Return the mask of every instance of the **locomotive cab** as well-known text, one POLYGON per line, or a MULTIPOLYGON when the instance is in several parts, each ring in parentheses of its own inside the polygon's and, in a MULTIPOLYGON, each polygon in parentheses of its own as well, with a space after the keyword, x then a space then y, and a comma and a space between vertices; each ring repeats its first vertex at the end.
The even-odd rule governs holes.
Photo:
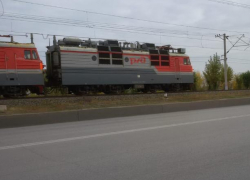
MULTIPOLYGON (((36 93, 38 94, 43 93, 44 80, 43 75, 43 64, 40 58, 36 48, 33 43, 18 43, 13 41, 13 37, 11 37, 11 41, 12 42, 8 42, 0 41, 0 95, 9 96, 16 96, 25 95, 28 90, 32 93, 36 93)), ((9 37, 11 36, 3 36, 5 37, 9 37)))

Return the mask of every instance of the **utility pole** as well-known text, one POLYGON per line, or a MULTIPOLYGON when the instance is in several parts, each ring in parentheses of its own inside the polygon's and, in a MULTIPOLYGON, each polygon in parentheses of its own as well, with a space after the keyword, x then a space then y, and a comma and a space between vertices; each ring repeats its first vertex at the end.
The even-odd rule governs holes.
POLYGON ((227 68, 228 70, 227 65, 227 54, 226 45, 226 41, 227 37, 226 34, 223 34, 224 48, 224 73, 225 85, 225 89, 227 92, 228 88, 228 83, 227 78, 228 80, 227 76, 228 72, 227 74, 227 68))
POLYGON ((33 45, 34 43, 33 33, 30 34, 31 42, 33 45))
POLYGON ((225 85, 224 89, 227 91, 228 90, 227 71, 228 67, 227 69, 227 52, 228 54, 226 46, 226 41, 228 37, 228 36, 225 35, 227 34, 219 35, 221 34, 217 35, 214 37, 218 37, 222 39, 224 43, 224 75, 225 85))
POLYGON ((228 89, 228 79, 227 74, 228 76, 227 69, 228 71, 227 60, 227 55, 230 51, 232 49, 235 47, 249 46, 245 49, 245 50, 250 47, 250 43, 245 42, 243 39, 245 37, 244 34, 239 37, 237 37, 238 40, 234 43, 232 43, 228 38, 230 37, 225 34, 222 35, 220 34, 219 34, 214 37, 218 37, 222 39, 224 43, 224 71, 225 87, 226 92, 228 89), (227 38, 228 40, 232 45, 232 46, 227 52, 227 38), (240 45, 236 46, 239 42, 244 43, 244 45, 240 45))

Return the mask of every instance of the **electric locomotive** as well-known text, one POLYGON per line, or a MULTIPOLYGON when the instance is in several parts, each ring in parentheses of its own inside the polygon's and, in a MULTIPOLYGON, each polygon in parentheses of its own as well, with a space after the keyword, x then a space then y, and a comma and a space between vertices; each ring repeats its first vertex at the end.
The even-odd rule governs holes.
POLYGON ((47 76, 49 86, 58 86, 67 87, 70 92, 77 93, 82 93, 90 91, 101 91, 107 93, 113 91, 119 92, 125 89, 130 88, 141 89, 146 92, 161 89, 167 91, 167 90, 184 89, 190 89, 190 85, 194 83, 193 71, 189 56, 185 54, 185 49, 182 48, 176 49, 169 45, 163 46, 155 46, 155 44, 149 43, 140 44, 139 42, 134 43, 124 42, 120 42, 116 40, 109 40, 99 41, 83 40, 76 38, 66 38, 57 41, 54 35, 53 45, 47 47, 46 59, 47 65, 47 76))

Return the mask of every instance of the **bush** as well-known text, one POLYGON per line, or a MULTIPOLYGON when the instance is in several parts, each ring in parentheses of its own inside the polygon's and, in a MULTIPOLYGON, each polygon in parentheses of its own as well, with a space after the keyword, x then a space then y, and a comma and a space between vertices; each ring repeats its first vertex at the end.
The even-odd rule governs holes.
POLYGON ((241 74, 242 81, 244 86, 245 86, 246 89, 249 89, 250 85, 250 71, 248 71, 246 72, 241 74))

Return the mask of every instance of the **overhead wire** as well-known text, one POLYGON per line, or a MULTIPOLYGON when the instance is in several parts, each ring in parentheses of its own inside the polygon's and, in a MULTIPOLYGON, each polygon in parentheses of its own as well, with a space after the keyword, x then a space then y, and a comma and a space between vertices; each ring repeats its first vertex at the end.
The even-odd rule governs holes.
MULTIPOLYGON (((79 38, 94 39, 105 40, 109 40, 106 38, 94 38, 90 37, 92 38, 88 37, 76 36, 71 35, 55 34, 42 33, 36 32, 27 32, 15 31, 1 30, 0 28, 0 32, 12 32, 24 34, 31 34, 31 33, 33 34, 45 36, 47 37, 48 36, 66 37, 72 37, 79 38)), ((121 41, 126 41, 124 40, 118 40, 121 41)))
MULTIPOLYGON (((238 62, 232 62, 228 61, 227 63, 231 63, 242 64, 250 64, 250 63, 246 63, 238 62)), ((202 63, 208 63, 205 61, 194 61, 196 60, 192 61, 191 59, 191 62, 202 63)))
MULTIPOLYGON (((124 32, 140 34, 152 35, 156 36, 160 36, 160 34, 152 33, 148 32, 150 33, 145 32, 135 31, 123 29, 115 29, 107 27, 95 27, 93 28, 98 29, 111 31, 115 32, 114 31, 124 32)), ((79 27, 92 28, 85 25, 69 24, 68 23, 48 22, 39 21, 39 23, 51 24, 56 25, 54 24, 58 25, 62 25, 71 26, 79 27)), ((166 35, 162 34, 161 36, 177 38, 181 38, 198 40, 200 41, 202 39, 192 37, 184 36, 180 36, 166 35)), ((35 20, 27 20, 23 19, 7 18, 1 18, 4 19, 18 21, 34 22, 38 22, 35 20)), ((220 41, 209 39, 204 39, 202 40, 213 41, 218 42, 220 41)))
MULTIPOLYGON (((172 45, 175 46, 179 46, 186 47, 195 48, 210 49, 214 49, 218 50, 218 48, 206 47, 195 46, 183 45, 172 45)), ((82 37, 78 36, 64 35, 56 35, 55 33, 55 36, 70 37, 84 38, 97 39, 105 39, 103 38, 98 38, 82 37)), ((29 34, 33 32, 23 32, 17 31, 13 31, 11 32, 20 33, 29 34)), ((34 34, 41 35, 45 35, 42 33, 32 33, 34 34)), ((9 32, 11 31, 2 30, 0 29, 1 32, 9 32)), ((45 34, 49 36, 54 36, 51 34, 45 34)))
MULTIPOLYGON (((250 63, 250 59, 246 59, 234 58, 229 57, 226 59, 232 59, 242 61, 249 61, 250 63)), ((197 59, 201 59, 210 58, 210 56, 199 57, 195 57, 189 56, 192 58, 197 59)))
POLYGON ((250 4, 244 4, 232 1, 224 0, 207 0, 209 1, 218 3, 223 4, 234 6, 237 6, 238 7, 250 9, 250 4))
POLYGON ((117 15, 104 13, 90 11, 78 9, 71 8, 59 6, 45 4, 32 2, 28 1, 18 0, 9 0, 12 1, 22 3, 30 4, 35 5, 47 7, 61 9, 73 11, 82 12, 92 14, 107 16, 119 18, 122 18, 127 19, 140 21, 153 23, 169 25, 174 26, 186 27, 190 28, 201 29, 207 30, 220 31, 232 32, 241 33, 248 33, 249 35, 249 32, 243 32, 231 30, 216 29, 212 28, 204 27, 200 27, 188 25, 178 24, 165 22, 150 20, 137 18, 124 16, 117 15))
MULTIPOLYGON (((209 49, 219 49, 217 48, 204 47, 202 44, 202 47, 196 46, 185 46, 188 47, 202 48, 209 49)), ((193 39, 195 39, 200 40, 196 38, 186 37, 181 37, 177 36, 179 37, 175 36, 168 36, 169 37, 184 38, 193 39)), ((145 34, 154 35, 158 35, 156 34, 151 34, 147 33, 145 34)), ((48 38, 48 34, 45 38, 45 39, 48 38)), ((132 32, 130 31, 126 31, 125 29, 125 32, 132 32)), ((146 33, 141 33, 140 31, 140 34, 144 34, 146 33)), ((167 35, 160 35, 162 36, 166 36, 167 35)), ((211 40, 209 39, 203 39, 206 40, 211 40)), ((47 23, 49 22, 45 22, 43 23, 47 23)), ((115 30, 113 29, 111 30, 113 31, 115 30)), ((108 29, 106 30, 110 30, 111 29, 108 29)), ((13 19, 11 20, 16 20, 14 19, 13 19)), ((102 28, 101 28, 99 29, 104 29, 102 28)), ((32 20, 31 22, 33 22, 32 20)), ((133 31, 132 33, 134 33, 133 31)), ((44 36, 43 37, 44 39, 44 36)))
MULTIPOLYGON (((117 24, 113 24, 109 25, 107 22, 106 25, 102 25, 102 26, 94 24, 95 23, 99 23, 100 22, 95 22, 87 21, 89 22, 83 21, 81 21, 77 20, 76 23, 74 19, 72 22, 67 19, 65 20, 67 21, 61 21, 65 19, 59 18, 59 20, 58 20, 52 17, 34 16, 27 15, 23 16, 21 15, 23 14, 12 15, 6 14, 8 15, 3 16, 8 18, 2 18, 5 19, 16 20, 33 22, 34 21, 45 22, 51 24, 52 24, 53 21, 53 24, 60 24, 68 26, 77 26, 82 27, 91 28, 90 26, 94 26, 92 28, 101 29, 107 29, 124 31, 137 32, 145 32, 150 33, 154 35, 170 34, 181 35, 177 38, 181 38, 194 39, 201 40, 200 38, 195 38, 187 35, 180 31, 179 32, 171 31, 167 31, 163 29, 156 29, 156 31, 153 31, 153 27, 152 30, 147 30, 147 28, 145 27, 131 27, 126 26, 120 27, 121 26, 117 24), (94 23, 92 24, 90 25, 89 23, 94 23), (9 18, 9 17, 13 17, 14 18, 9 18), (162 30, 159 32, 157 31, 162 30), (114 25, 116 26, 111 26, 114 25)), ((218 41, 219 43, 219 40, 202 38, 202 40, 213 41, 218 41)), ((171 36, 173 37, 177 37, 178 36, 171 36)), ((200 36, 201 35, 197 35, 196 36, 200 36)), ((191 36, 195 36, 195 35, 193 35, 191 36)), ((167 37, 172 37, 170 36, 169 36, 167 37)))
MULTIPOLYGON (((172 44, 172 46, 186 47, 193 48, 207 49, 216 50, 223 50, 223 48, 209 47, 194 46, 192 45, 178 45, 172 44)), ((57 36, 66 37, 73 37, 80 38, 101 39, 106 40, 104 39, 108 40, 105 38, 98 38, 84 37, 68 35, 61 35, 63 34, 59 35, 54 34, 38 33, 34 33, 32 34, 42 35, 53 36, 53 35, 57 36)), ((13 32, 18 33, 30 34, 33 32, 27 32, 11 31, 13 32)), ((237 49, 232 49, 232 51, 242 51, 250 53, 250 51, 246 51, 237 49)), ((1 30, 0 28, 0 31, 5 32, 11 32, 6 30, 1 30)), ((121 41, 126 41, 124 40, 118 40, 121 41)), ((150 42, 153 43, 155 42, 150 42)), ((155 44, 157 44, 156 42, 155 44)))
MULTIPOLYGON (((108 26, 101 26, 101 28, 99 27, 93 27, 93 28, 109 30, 111 29, 114 30, 113 28, 115 27, 111 26, 110 25, 112 24, 108 24, 106 24, 110 26, 106 27, 108 26)), ((25 1, 15 0, 14 1, 27 3, 39 5, 43 5, 47 6, 48 5, 37 3, 33 3, 25 1)), ((134 27, 132 28, 130 25, 130 29, 125 29, 127 30, 136 31, 138 31, 136 30, 141 31, 141 29, 133 29, 134 28, 142 28, 140 27, 134 27)), ((196 38, 188 37, 179 37, 177 38, 183 38, 194 39, 196 38)), ((124 31, 124 27, 122 27, 122 29, 116 27, 116 29, 121 29, 119 30, 124 31)), ((208 39, 204 39, 204 40, 213 41, 218 41, 216 40, 208 39)), ((83 12, 89 13, 89 11, 79 10, 83 12)), ((161 30, 161 32, 157 32, 161 34, 162 34, 162 29, 155 29, 157 30, 161 30)), ((202 43, 203 35, 201 35, 201 45, 202 43)), ((173 33, 170 32, 170 34, 178 34, 179 36, 179 33, 175 33, 171 32, 173 33)), ((71 22, 62 22, 65 23, 69 23, 71 26, 71 22)), ((90 22, 93 23, 101 23, 99 22, 90 22)), ((156 32, 154 31, 146 31, 149 32, 156 32)), ((74 9, 66 8, 67 9, 73 10, 74 9)), ((117 27, 117 24, 113 24, 112 25, 116 25, 117 27)), ((159 35, 157 34, 151 34, 154 35, 159 35)), ((19 16, 15 18, 20 18, 19 16)), ((145 31, 145 28, 142 30, 145 31)), ((89 28, 92 28, 90 27, 86 26, 89 28)), ((88 23, 90 23, 89 20, 88 23)), ((198 37, 197 40, 199 40, 198 37)), ((92 25, 95 26, 97 25, 92 25)), ((48 6, 50 6, 49 4, 48 6)), ((14 20, 13 18, 12 20, 14 20)), ((64 23, 63 25, 65 25, 64 23)), ((90 24, 89 26, 91 26, 90 24)), ((123 24, 122 26, 124 26, 123 24)), ((129 31, 125 31, 127 32, 129 31)), ((170 37, 169 35, 168 37, 170 37)))

